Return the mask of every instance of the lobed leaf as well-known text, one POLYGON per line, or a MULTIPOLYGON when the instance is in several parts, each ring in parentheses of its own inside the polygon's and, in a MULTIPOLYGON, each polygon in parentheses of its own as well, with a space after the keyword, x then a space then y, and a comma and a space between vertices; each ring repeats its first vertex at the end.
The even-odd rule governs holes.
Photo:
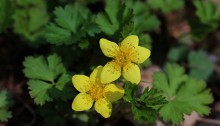
POLYGON ((178 124, 183 121, 183 115, 185 114, 189 114, 193 111, 194 111, 201 115, 207 115, 210 111, 210 110, 207 105, 211 103, 212 103, 213 99, 209 89, 206 88, 206 86, 205 82, 196 80, 193 78, 189 77, 184 74, 184 69, 176 64, 167 64, 165 68, 167 73, 161 72, 156 73, 153 77, 154 82, 153 83, 153 87, 161 91, 168 101, 168 103, 161 107, 160 111, 159 112, 165 121, 170 121, 175 124, 178 124))
POLYGON ((45 35, 45 37, 49 43, 58 45, 65 44, 67 45, 75 43, 80 40, 84 37, 89 36, 93 36, 98 33, 100 32, 100 31, 97 26, 93 21, 93 17, 91 13, 90 13, 88 9, 81 5, 76 3, 77 4, 71 5, 67 5, 64 7, 59 7, 55 8, 54 13, 55 17, 56 17, 54 22, 49 24, 46 29, 47 29, 47 31, 45 35))
POLYGON ((8 121, 8 119, 12 117, 11 111, 8 110, 9 108, 12 104, 12 102, 9 92, 5 90, 1 90, 0 93, 0 122, 4 122, 8 121))
POLYGON ((184 1, 182 0, 148 0, 148 4, 149 4, 151 8, 155 9, 159 9, 160 10, 164 13, 170 13, 172 11, 177 10, 181 8, 183 8, 184 4, 184 1))
POLYGON ((132 10, 125 7, 127 6, 124 4, 119 0, 107 0, 106 2, 105 13, 100 13, 97 15, 96 22, 102 31, 103 32, 108 35, 112 35, 116 36, 121 32, 123 28, 133 21, 133 17, 132 10))
POLYGON ((24 62, 23 63, 24 67, 25 67, 23 71, 25 74, 25 76, 29 78, 28 85, 30 92, 31 97, 35 99, 34 100, 36 104, 42 105, 53 100, 54 99, 59 99, 57 98, 64 100, 64 101, 70 98, 69 96, 70 95, 74 94, 74 91, 70 90, 66 87, 67 83, 70 82, 70 78, 71 78, 66 72, 66 70, 61 61, 61 58, 54 54, 55 55, 51 55, 46 58, 42 56, 36 57, 37 58, 31 57, 26 57, 24 62), (68 95, 65 94, 71 93, 68 95), (72 91, 73 93, 69 92, 72 91), (65 97, 67 98, 62 98, 65 97))
POLYGON ((214 70, 214 64, 210 61, 208 56, 205 52, 200 50, 201 51, 194 51, 190 52, 189 56, 188 54, 188 59, 191 70, 190 71, 190 76, 194 77, 195 78, 203 80, 207 80, 213 72, 214 70))
POLYGON ((37 0, 27 1, 17 0, 17 5, 14 13, 12 16, 14 20, 14 28, 15 32, 19 34, 32 42, 33 41, 34 41, 40 37, 44 34, 44 28, 47 23, 49 19, 49 17, 47 13, 46 4, 44 0, 37 0))
POLYGON ((205 24, 209 25, 214 28, 217 28, 220 18, 220 13, 218 11, 217 5, 213 2, 210 0, 202 1, 198 0, 194 0, 196 1, 193 1, 193 3, 197 10, 196 9, 196 14, 199 18, 202 23, 205 24))

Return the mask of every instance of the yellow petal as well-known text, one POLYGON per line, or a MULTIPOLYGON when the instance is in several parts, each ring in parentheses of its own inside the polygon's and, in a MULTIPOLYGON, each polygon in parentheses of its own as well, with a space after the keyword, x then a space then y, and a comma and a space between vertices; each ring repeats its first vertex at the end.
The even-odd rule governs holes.
POLYGON ((126 80, 131 82, 137 84, 140 82, 141 78, 140 71, 139 67, 135 64, 131 63, 128 63, 127 65, 123 67, 123 75, 126 80))
POLYGON ((148 57, 149 59, 150 54, 151 56, 151 51, 150 50, 143 47, 138 46, 136 51, 133 53, 131 57, 132 61, 133 62, 138 64, 143 63, 148 57))
POLYGON ((98 111, 96 112, 100 114, 105 118, 107 118, 111 116, 112 109, 112 105, 110 101, 105 98, 101 98, 103 99, 99 99, 99 100, 95 102, 95 110, 98 111))
POLYGON ((121 87, 114 84, 111 84, 107 85, 104 89, 104 94, 105 98, 106 98, 112 102, 116 101, 120 99, 124 96, 124 89, 121 87))
POLYGON ((103 68, 102 66, 97 66, 99 67, 96 67, 90 75, 90 80, 93 84, 97 82, 97 84, 100 80, 101 76, 101 72, 103 68))
POLYGON ((72 109, 76 111, 83 111, 88 110, 92 107, 93 103, 94 102, 92 98, 89 94, 85 93, 79 93, 74 99, 72 103, 72 109))
POLYGON ((91 88, 91 83, 89 79, 90 78, 84 75, 74 75, 72 78, 72 82, 75 88, 80 92, 86 92, 90 90, 91 88))
POLYGON ((105 84, 108 83, 109 83, 116 80, 117 79, 121 76, 121 68, 118 64, 113 61, 112 61, 110 62, 109 62, 104 66, 102 71, 101 74, 101 83, 105 84))
POLYGON ((100 47, 105 56, 110 57, 115 57, 119 51, 119 46, 115 43, 106 39, 102 39, 104 38, 100 39, 100 47))
POLYGON ((121 42, 121 44, 120 48, 123 50, 126 50, 124 49, 128 50, 127 49, 132 50, 138 46, 139 42, 139 40, 138 36, 134 35, 131 35, 127 37, 121 42))

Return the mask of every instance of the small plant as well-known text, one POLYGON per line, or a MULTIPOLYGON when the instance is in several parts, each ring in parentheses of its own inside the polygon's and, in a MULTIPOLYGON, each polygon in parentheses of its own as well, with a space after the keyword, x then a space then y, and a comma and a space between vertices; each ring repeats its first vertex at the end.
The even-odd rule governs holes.
POLYGON ((172 125, 180 125, 184 120, 184 116, 195 112, 200 116, 209 115, 211 111, 210 105, 214 100, 209 82, 218 82, 218 78, 214 71, 218 61, 211 53, 219 49, 212 49, 219 46, 217 42, 209 47, 209 42, 216 39, 205 40, 213 33, 218 31, 220 17, 219 8, 216 4, 209 0, 200 1, 172 0, 149 0, 145 1, 125 0, 108 0, 104 1, 92 0, 77 0, 71 2, 67 0, 30 0, 0 0, 0 42, 3 46, 0 50, 3 54, 0 63, 0 81, 1 86, 0 95, 0 121, 6 125, 34 125, 57 126, 75 125, 79 126, 118 125, 125 120, 129 122, 128 118, 137 123, 148 124, 153 124, 158 121, 172 125), (177 36, 172 35, 171 32, 176 22, 180 22, 181 26, 174 32, 177 36), (27 117, 27 123, 19 123, 18 117, 27 117), (188 28, 183 35, 181 29, 188 28), (147 71, 147 77, 143 74, 147 71), (4 50, 5 42, 7 46, 4 50))

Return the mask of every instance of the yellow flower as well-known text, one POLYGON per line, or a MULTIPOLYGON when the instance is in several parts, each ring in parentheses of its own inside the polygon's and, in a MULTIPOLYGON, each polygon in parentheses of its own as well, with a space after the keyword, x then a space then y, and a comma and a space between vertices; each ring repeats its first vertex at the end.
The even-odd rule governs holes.
POLYGON ((151 51, 143 47, 139 46, 138 47, 139 41, 138 36, 134 35, 131 35, 127 37, 118 45, 114 42, 110 41, 106 39, 100 39, 100 47, 105 56, 113 58, 113 60, 107 63, 103 68, 103 70, 101 74, 101 82, 104 83, 108 83, 113 81, 119 78, 122 74, 125 79, 133 83, 139 84, 137 83, 139 83, 141 79, 140 70, 137 64, 143 63, 150 55, 151 51))
POLYGON ((124 93, 124 89, 114 84, 104 84, 100 82, 100 74, 103 68, 102 66, 97 66, 91 74, 90 77, 83 75, 75 75, 72 77, 72 81, 75 88, 80 92, 74 99, 72 105, 72 109, 76 111, 81 111, 88 110, 92 107, 93 103, 94 102, 95 102, 94 109, 99 113, 105 118, 106 118, 110 117, 112 110, 112 106, 111 102, 117 101, 118 100, 123 97, 124 93))

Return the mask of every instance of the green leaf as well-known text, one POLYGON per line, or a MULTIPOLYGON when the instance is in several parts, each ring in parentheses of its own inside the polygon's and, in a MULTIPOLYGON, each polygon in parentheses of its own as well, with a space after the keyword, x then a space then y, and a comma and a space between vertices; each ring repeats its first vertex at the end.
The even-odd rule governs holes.
POLYGON ((171 48, 168 54, 168 59, 173 62, 177 62, 182 60, 186 57, 187 51, 187 47, 188 46, 183 45, 179 46, 171 48))
POLYGON ((16 7, 14 15, 13 13, 14 24, 14 28, 15 32, 21 35, 27 39, 31 41, 35 41, 37 38, 41 37, 44 33, 44 28, 47 23, 49 19, 49 17, 47 13, 46 5, 44 0, 39 0, 25 1, 17 0, 17 4, 16 7))
POLYGON ((210 0, 202 1, 198 0, 194 0, 196 1, 193 1, 194 6, 196 7, 196 14, 199 18, 202 23, 210 26, 214 28, 217 28, 220 20, 220 14, 219 12, 216 4, 210 0))
POLYGON ((121 33, 122 29, 132 21, 133 21, 133 16, 132 11, 131 9, 127 9, 125 5, 119 0, 106 0, 106 2, 105 13, 100 13, 97 15, 96 22, 99 26, 102 31, 103 32, 108 35, 119 35, 117 34, 121 33))
POLYGON ((28 88, 30 91, 30 95, 33 99, 34 98, 35 103, 40 104, 38 105, 42 105, 46 103, 44 102, 52 101, 52 97, 48 95, 48 92, 47 91, 52 88, 52 84, 44 82, 45 81, 35 80, 31 80, 27 82, 28 86, 29 86, 28 88))
POLYGON ((160 10, 164 13, 170 13, 172 11, 177 10, 183 8, 184 4, 184 1, 182 0, 148 0, 148 4, 149 4, 151 8, 155 9, 159 9, 160 10))
POLYGON ((134 17, 134 26, 133 33, 135 34, 139 34, 145 31, 149 31, 154 30, 158 28, 160 24, 160 22, 155 15, 152 15, 150 10, 148 6, 147 7, 145 2, 135 1, 137 2, 129 1, 127 2, 126 3, 127 7, 133 9, 134 17))
POLYGON ((132 33, 133 33, 134 26, 134 22, 131 22, 127 24, 122 28, 121 34, 123 38, 125 38, 132 33))
POLYGON ((207 80, 213 72, 214 70, 214 65, 209 59, 208 55, 204 51, 200 50, 201 51, 194 51, 190 52, 189 57, 188 55, 188 59, 189 65, 191 69, 190 70, 190 76, 194 77, 195 78, 203 80, 207 80))
POLYGON ((154 107, 153 108, 157 105, 162 105, 167 102, 165 99, 165 97, 161 97, 161 94, 155 89, 154 88, 150 89, 148 87, 146 88, 145 89, 143 93, 140 97, 140 101, 145 102, 146 105, 150 107, 154 107))
POLYGON ((189 23, 191 27, 191 34, 193 39, 199 42, 206 38, 208 34, 214 31, 219 25, 220 18, 220 14, 218 10, 218 5, 213 2, 210 0, 203 1, 197 0, 193 1, 193 3, 196 8, 196 14, 199 19, 199 22, 198 19, 191 19, 190 18, 189 23))
POLYGON ((8 120, 8 119, 12 117, 12 115, 10 111, 8 111, 8 109, 12 104, 12 102, 9 92, 5 90, 1 90, 0 93, 0 122, 4 122, 8 120))
POLYGON ((193 78, 189 77, 185 82, 185 85, 182 86, 177 94, 176 100, 179 101, 186 103, 188 103, 188 105, 191 109, 195 111, 200 115, 206 115, 210 113, 210 108, 207 106, 205 105, 212 103, 213 101, 212 95, 210 93, 210 89, 206 89, 206 85, 205 81, 196 80, 193 78))
POLYGON ((5 109, 0 108, 0 122, 4 122, 8 120, 8 119, 12 117, 12 115, 10 111, 8 111, 5 109))
POLYGON ((57 89, 62 91, 65 86, 65 84, 69 82, 71 77, 71 76, 67 74, 65 74, 61 75, 61 76, 58 80, 55 86, 57 89))
POLYGON ((143 123, 147 122, 152 123, 156 121, 157 117, 158 108, 160 108, 160 106, 166 103, 165 97, 162 97, 160 93, 157 90, 153 89, 146 88, 143 93, 140 97, 141 98, 135 98, 134 102, 132 104, 132 111, 136 120, 137 120, 141 123, 143 123))
POLYGON ((65 68, 64 67, 61 63, 61 58, 56 55, 52 55, 47 58, 47 62, 43 56, 37 57, 36 58, 29 56, 31 57, 26 57, 24 63, 23 63, 25 68, 24 71, 26 77, 33 79, 39 79, 41 80, 53 82, 54 79, 62 73, 66 72, 65 68))
POLYGON ((125 84, 125 96, 123 98, 128 102, 133 102, 134 98, 136 94, 136 92, 138 88, 138 86, 134 84, 128 82, 126 83, 125 84))
POLYGON ((13 12, 13 8, 11 6, 11 2, 8 0, 0 0, 0 20, 1 18, 0 23, 0 33, 4 31, 10 26, 12 25, 12 21, 11 16, 13 12))
POLYGON ((67 83, 62 90, 60 90, 56 88, 52 88, 48 90, 48 94, 54 99, 59 100, 66 102, 66 101, 71 100, 77 95, 77 91, 75 90, 74 89, 72 85, 73 84, 67 83))
POLYGON ((84 37, 89 36, 94 36, 95 34, 100 32, 100 31, 97 26, 93 21, 93 17, 89 11, 88 9, 81 5, 76 3, 77 4, 71 5, 66 5, 64 8, 60 7, 55 8, 54 12, 55 18, 56 16, 55 21, 54 23, 50 23, 47 27, 47 31, 45 36, 48 42, 58 45, 64 44, 68 45, 74 43, 75 43, 80 40, 84 37))
POLYGON ((8 103, 8 92, 4 90, 3 89, 0 93, 0 108, 7 107, 8 103))
POLYGON ((157 90, 153 89, 146 88, 139 98, 136 94, 138 87, 137 85, 128 82, 126 83, 125 84, 125 94, 124 98, 127 102, 131 103, 132 107, 132 113, 134 114, 134 118, 141 123, 149 122, 152 123, 157 119, 157 115, 158 109, 159 109, 161 105, 165 104, 166 102, 165 98, 161 96, 161 95, 157 90))
POLYGON ((66 96, 65 93, 70 93, 68 89, 66 88, 66 84, 69 82, 71 77, 66 73, 66 70, 61 61, 61 58, 54 54, 55 55, 51 55, 46 58, 42 56, 36 57, 37 58, 31 57, 26 57, 24 62, 23 63, 25 69, 23 70, 25 74, 25 76, 29 78, 28 84, 30 92, 31 97, 34 98, 35 103, 41 105, 45 104, 47 102, 60 98, 65 100, 69 98, 67 94, 66 96), (67 98, 62 98, 65 97, 67 98))
POLYGON ((199 42, 200 42, 205 39, 208 35, 210 33, 216 29, 214 27, 210 27, 209 25, 201 23, 201 22, 197 20, 199 19, 196 19, 192 18, 194 19, 189 19, 189 23, 191 28, 191 30, 190 34, 193 40, 199 42))
POLYGON ((187 77, 184 73, 184 68, 183 68, 176 64, 167 64, 166 67, 167 76, 162 72, 159 72, 154 75, 155 76, 153 77, 158 79, 154 79, 153 86, 157 89, 163 91, 163 92, 166 93, 167 98, 168 97, 172 97, 175 93, 176 95, 176 92, 179 86, 187 77), (169 80, 169 83, 167 79, 167 77, 169 80))
POLYGON ((140 36, 140 46, 142 46, 146 48, 151 50, 152 49, 152 45, 150 44, 152 44, 152 40, 149 34, 144 34, 140 36))
POLYGON ((154 123, 157 117, 157 111, 149 107, 138 107, 134 105, 132 105, 132 111, 134 115, 134 118, 141 123, 146 123, 146 122, 150 123, 154 123))
POLYGON ((113 35, 119 28, 119 24, 120 25, 118 20, 117 19, 121 4, 121 1, 119 0, 107 0, 106 2, 105 13, 101 13, 97 15, 96 22, 99 26, 103 32, 109 35, 113 35))
POLYGON ((168 101, 168 103, 163 106, 160 110, 159 112, 165 121, 170 121, 175 124, 178 124, 183 121, 183 115, 185 114, 189 114, 193 111, 194 111, 201 115, 205 115, 209 114, 210 110, 207 105, 211 103, 212 103, 213 99, 209 89, 206 88, 206 86, 205 82, 196 80, 192 78, 185 75, 184 73, 184 69, 181 67, 175 64, 167 64, 166 67, 166 74, 163 72, 159 72, 154 74, 153 79, 153 87, 161 91, 168 101))

